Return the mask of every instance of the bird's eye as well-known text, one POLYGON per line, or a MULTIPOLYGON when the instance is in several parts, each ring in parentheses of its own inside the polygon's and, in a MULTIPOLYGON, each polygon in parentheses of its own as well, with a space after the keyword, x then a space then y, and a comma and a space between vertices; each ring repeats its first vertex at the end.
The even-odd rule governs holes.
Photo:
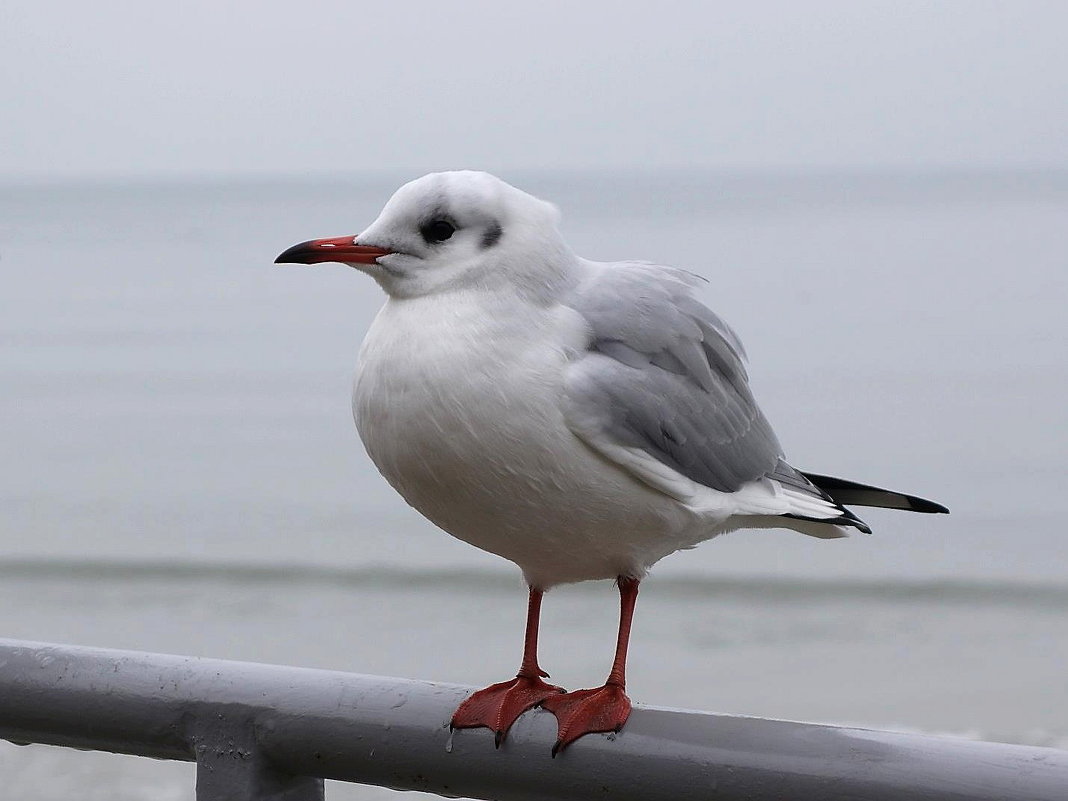
POLYGON ((424 239, 429 243, 435 243, 442 242, 449 239, 457 228, 447 220, 438 219, 429 222, 421 227, 420 232, 424 239))

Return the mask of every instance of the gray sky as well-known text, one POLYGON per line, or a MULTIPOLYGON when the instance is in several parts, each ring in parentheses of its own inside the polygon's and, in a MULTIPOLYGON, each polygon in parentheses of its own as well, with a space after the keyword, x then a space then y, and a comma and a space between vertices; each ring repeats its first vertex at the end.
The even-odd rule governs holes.
POLYGON ((251 174, 469 167, 490 169, 711 167, 721 169, 955 167, 1068 167, 1068 2, 669 2, 358 2, 315 0, 293 3, 213 0, 64 2, 5 0, 0 10, 0 177, 228 172, 251 174))

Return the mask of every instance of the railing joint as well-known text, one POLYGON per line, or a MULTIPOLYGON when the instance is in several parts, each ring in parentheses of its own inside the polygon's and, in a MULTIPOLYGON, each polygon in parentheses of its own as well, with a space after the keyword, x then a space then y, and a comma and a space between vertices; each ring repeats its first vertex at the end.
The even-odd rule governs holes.
POLYGON ((272 763, 256 740, 254 718, 229 720, 225 714, 207 715, 207 720, 190 739, 196 766, 196 801, 324 801, 324 781, 319 777, 298 776, 284 772, 272 763))

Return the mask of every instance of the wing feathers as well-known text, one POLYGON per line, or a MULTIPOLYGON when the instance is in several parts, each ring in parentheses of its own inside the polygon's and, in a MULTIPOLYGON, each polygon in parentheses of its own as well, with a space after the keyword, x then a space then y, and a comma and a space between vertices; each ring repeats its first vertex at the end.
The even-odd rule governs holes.
POLYGON ((918 497, 842 479, 805 472, 805 477, 840 504, 898 509, 924 513, 948 513, 948 508, 935 502, 918 497))
POLYGON ((842 505, 879 506, 925 512, 946 512, 945 507, 924 499, 817 474, 802 473, 785 462, 777 438, 752 396, 743 362, 744 350, 737 336, 724 321, 690 295, 701 279, 682 270, 630 262, 600 266, 565 302, 585 319, 589 333, 588 349, 569 364, 565 377, 564 412, 571 430, 595 449, 646 483, 685 503, 701 486, 733 495, 742 514, 768 515, 771 504, 782 516, 834 526, 851 526, 870 533, 868 526, 842 505), (761 494, 760 508, 746 509, 744 498, 761 494))
POLYGON ((775 467, 782 449, 748 388, 740 341, 726 324, 689 294, 700 279, 682 271, 645 264, 622 263, 603 266, 565 302, 587 322, 590 336, 587 353, 570 365, 566 378, 567 405, 572 428, 587 440, 638 448, 700 485, 731 493, 748 482, 759 479, 775 467))

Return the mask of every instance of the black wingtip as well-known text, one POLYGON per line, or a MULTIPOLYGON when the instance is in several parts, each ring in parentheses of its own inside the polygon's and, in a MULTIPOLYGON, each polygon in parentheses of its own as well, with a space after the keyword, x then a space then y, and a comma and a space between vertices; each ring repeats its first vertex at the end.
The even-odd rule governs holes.
POLYGON ((908 496, 911 511, 923 513, 947 514, 951 511, 947 507, 929 500, 913 496, 908 496))
POLYGON ((825 524, 831 526, 846 526, 853 527, 865 534, 872 534, 872 530, 869 526, 847 509, 839 507, 841 513, 839 517, 827 518, 819 518, 789 513, 779 515, 779 517, 787 518, 815 523, 825 524))
POLYGON ((850 510, 844 507, 839 506, 841 513, 841 517, 831 521, 837 525, 848 525, 856 528, 863 533, 868 535, 872 534, 871 528, 862 520, 858 517, 850 510))
POLYGON ((858 519, 841 519, 834 521, 837 525, 851 525, 864 534, 869 535, 873 533, 871 528, 864 522, 858 519))
POLYGON ((896 491, 829 476, 801 471, 802 475, 830 497, 836 504, 895 509, 925 513, 948 514, 950 509, 940 504, 920 497, 896 491))

